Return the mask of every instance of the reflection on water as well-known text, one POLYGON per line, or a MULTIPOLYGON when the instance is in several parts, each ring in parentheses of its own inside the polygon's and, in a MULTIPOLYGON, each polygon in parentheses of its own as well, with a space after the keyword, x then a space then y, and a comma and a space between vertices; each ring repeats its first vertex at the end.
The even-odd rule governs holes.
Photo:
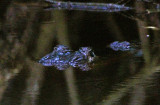
MULTIPOLYGON (((158 12, 153 12, 146 16, 142 13, 141 20, 137 19, 133 20, 125 17, 120 13, 90 12, 89 11, 55 10, 47 11, 42 8, 40 0, 23 2, 24 1, 16 1, 8 2, 4 0, 1 2, 0 13, 0 49, 0 105, 159 105, 160 91, 159 81, 160 79, 160 68, 159 64, 160 60, 159 51, 160 34, 159 30, 153 30, 149 28, 141 28, 144 27, 153 26, 160 27, 159 14, 158 12), (61 52, 57 52, 58 56, 65 55, 61 61, 68 61, 65 58, 73 54, 73 64, 79 62, 77 55, 78 54, 80 58, 86 57, 86 54, 93 54, 89 47, 83 47, 79 49, 82 46, 91 46, 98 58, 94 63, 92 69, 85 72, 77 68, 70 67, 65 70, 57 70, 57 68, 53 66, 44 66, 38 63, 38 60, 43 56, 51 52, 54 46, 59 44, 68 46, 65 53, 61 52), (115 45, 114 48, 127 49, 127 51, 115 51, 105 46, 112 44, 115 45), (83 53, 83 49, 87 49, 88 52, 83 53), (149 38, 145 36, 149 34, 149 38), (119 42, 112 43, 117 40, 119 42), (136 54, 140 54, 137 58, 136 54), (68 49, 68 47, 74 50, 68 49)), ((137 14, 151 7, 142 0, 132 4, 137 14)), ((131 13, 134 11, 126 11, 127 14, 131 14, 135 18, 138 16, 131 13)), ((150 0, 144 0, 151 4, 150 0)), ((88 58, 84 61, 93 60, 88 58)), ((53 54, 52 53, 46 56, 49 57, 53 54)))

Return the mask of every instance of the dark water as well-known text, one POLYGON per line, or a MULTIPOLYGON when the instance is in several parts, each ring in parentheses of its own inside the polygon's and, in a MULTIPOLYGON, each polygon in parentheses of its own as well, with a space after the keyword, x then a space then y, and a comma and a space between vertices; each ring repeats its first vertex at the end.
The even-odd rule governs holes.
MULTIPOLYGON (((153 12, 153 7, 148 10, 152 13, 143 13, 149 5, 144 2, 138 2, 130 3, 128 4, 136 9, 132 11, 118 12, 108 13, 104 12, 65 10, 44 10, 44 9, 40 1, 31 1, 26 2, 15 0, 2 0, 0 3, 0 60, 0 105, 160 105, 159 97, 160 99, 160 55, 159 57, 160 49, 160 21, 158 9, 153 12), (98 58, 94 63, 91 70, 87 71, 83 71, 77 68, 73 68, 71 67, 66 70, 58 70, 54 67, 45 67, 38 63, 39 59, 40 59, 47 54, 53 51, 53 48, 58 44, 62 44, 68 46, 73 50, 77 50, 81 47, 91 47, 98 58), (130 42, 134 50, 128 51, 115 51, 109 47, 109 44, 115 41, 123 42, 124 41, 130 42)), ((106 1, 101 0, 102 3, 106 1)))

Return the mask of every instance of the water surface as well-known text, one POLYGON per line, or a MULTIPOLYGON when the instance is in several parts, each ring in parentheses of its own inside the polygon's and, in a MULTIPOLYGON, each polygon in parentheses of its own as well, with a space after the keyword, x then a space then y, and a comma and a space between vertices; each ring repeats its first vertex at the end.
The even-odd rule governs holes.
MULTIPOLYGON (((130 2, 125 5, 130 6, 136 9, 133 10, 117 12, 97 12, 91 11, 69 10, 58 9, 54 10, 45 10, 41 2, 37 0, 34 2, 30 1, 26 2, 15 0, 11 2, 3 0, 0 3, 0 49, 0 105, 159 105, 160 91, 160 84, 159 86, 160 78, 159 54, 160 48, 160 35, 159 26, 160 28, 159 12, 143 13, 145 11, 150 2, 130 2), (91 47, 98 58, 97 58, 92 66, 92 69, 88 71, 84 71, 78 68, 69 67, 65 70, 59 70, 53 66, 49 67, 45 67, 37 62, 48 53, 52 52, 54 47, 59 44, 65 45, 76 51, 81 47, 91 47), (123 42, 125 41, 129 42, 134 50, 120 51, 122 50, 115 51, 108 46, 115 41, 123 42), (144 14, 136 14, 138 13, 142 13, 144 14)), ((150 11, 154 9, 154 4, 150 11)), ((105 3, 105 0, 100 2, 105 3)))

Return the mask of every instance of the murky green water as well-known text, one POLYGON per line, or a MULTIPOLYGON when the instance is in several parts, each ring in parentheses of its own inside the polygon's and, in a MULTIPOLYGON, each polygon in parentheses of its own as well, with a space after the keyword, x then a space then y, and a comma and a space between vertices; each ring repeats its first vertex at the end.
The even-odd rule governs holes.
POLYGON ((37 0, 37 2, 7 1, 3 0, 0 3, 0 76, 0 105, 160 105, 159 97, 160 99, 160 64, 160 55, 159 57, 160 49, 160 20, 158 11, 152 12, 154 6, 149 10, 151 13, 142 13, 149 4, 142 2, 129 3, 129 6, 135 7, 135 10, 122 12, 100 12, 88 11, 66 10, 44 10, 42 4, 37 0), (73 68, 71 67, 66 70, 57 70, 54 66, 50 67, 45 67, 38 63, 39 59, 40 59, 47 54, 53 51, 53 49, 57 44, 62 44, 68 46, 75 51, 82 47, 91 47, 98 58, 96 60, 92 66, 92 69, 88 71, 83 71, 77 68, 73 68), (130 51, 115 51, 108 46, 113 42, 118 41, 122 42, 125 41, 130 42, 134 50, 130 51))

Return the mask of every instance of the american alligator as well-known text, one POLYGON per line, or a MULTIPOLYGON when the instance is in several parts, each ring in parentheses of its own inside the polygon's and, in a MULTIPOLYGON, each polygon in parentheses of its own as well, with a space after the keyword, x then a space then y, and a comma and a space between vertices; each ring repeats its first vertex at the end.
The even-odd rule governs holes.
MULTIPOLYGON (((84 71, 87 71, 91 69, 91 67, 90 67, 93 62, 94 60, 95 62, 95 58, 98 58, 94 53, 90 47, 79 47, 81 48, 77 51, 70 50, 69 47, 62 45, 58 45, 54 48, 53 52, 50 53, 40 59, 39 62, 40 63, 44 66, 54 66, 58 69, 60 70, 64 70, 70 67, 71 66, 77 68, 79 68, 84 71)), ((115 41, 110 44, 110 48, 114 50, 115 51, 128 51, 133 54, 133 55, 137 57, 141 57, 143 54, 141 49, 137 49, 134 45, 129 42, 125 41, 121 42, 117 41, 115 41)))
POLYGON ((143 55, 142 51, 143 50, 136 47, 138 47, 138 43, 137 46, 133 44, 129 43, 131 42, 125 41, 121 42, 117 41, 112 42, 109 46, 109 47, 115 51, 128 51, 133 54, 135 55, 133 56, 140 57, 143 55))
POLYGON ((96 56, 90 47, 82 47, 77 51, 70 50, 69 47, 62 45, 58 45, 55 47, 54 48, 53 52, 48 54, 39 60, 39 64, 40 63, 44 66, 55 66, 56 68, 60 70, 64 70, 68 68, 70 66, 79 68, 85 71, 89 70, 91 69, 89 65, 94 61, 94 59, 96 56))

